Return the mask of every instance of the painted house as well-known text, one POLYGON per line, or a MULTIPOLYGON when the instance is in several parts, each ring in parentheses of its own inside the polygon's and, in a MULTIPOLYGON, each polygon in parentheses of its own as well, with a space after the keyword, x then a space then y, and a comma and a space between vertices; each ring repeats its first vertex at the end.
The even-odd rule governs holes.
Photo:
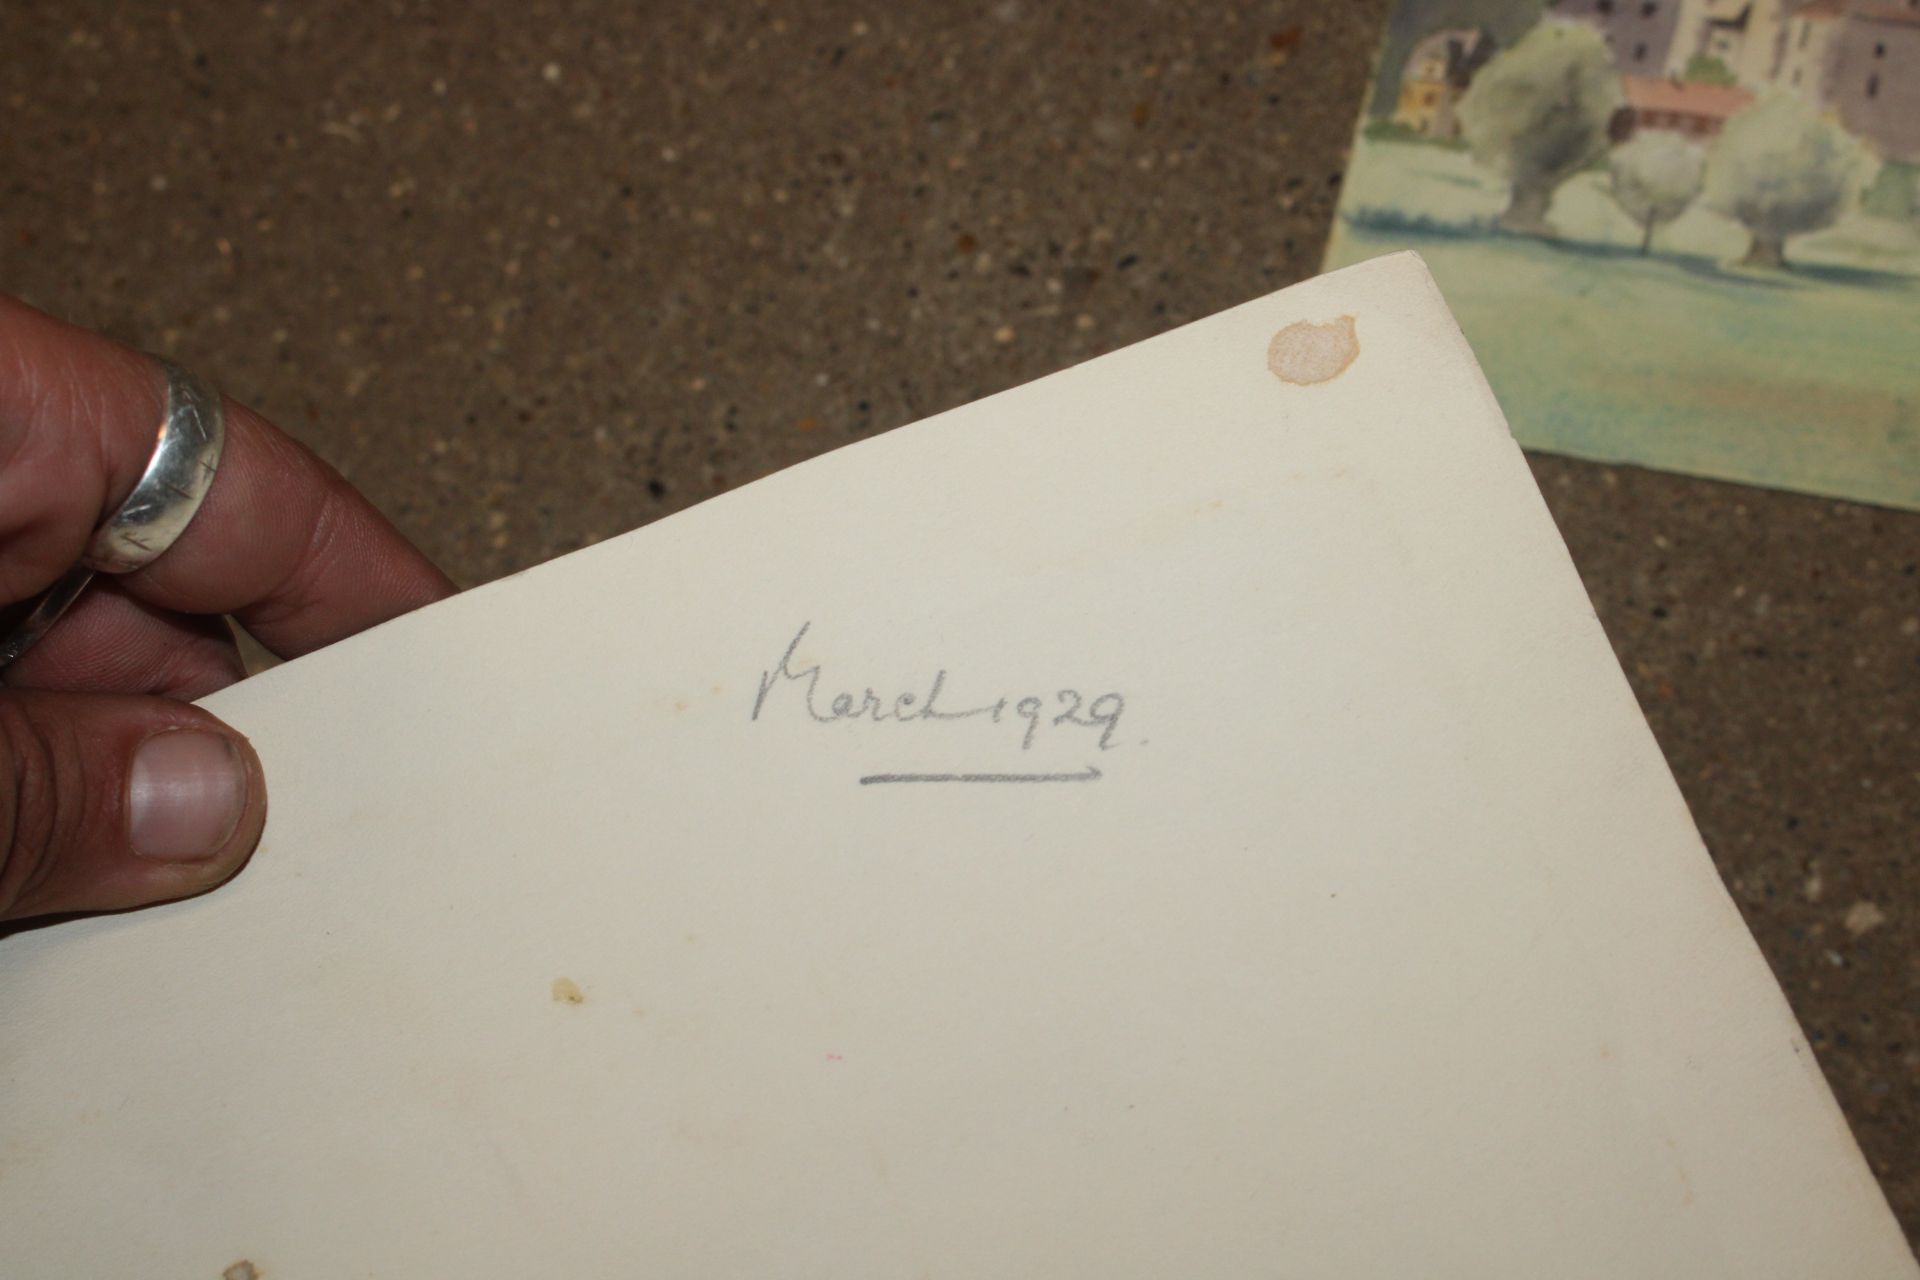
POLYGON ((1797 92, 1814 102, 1824 104, 1829 98, 1849 0, 1813 0, 1794 9, 1783 26, 1778 59, 1771 78, 1773 83, 1797 92))
POLYGON ((1779 63, 1782 40, 1795 0, 1691 0, 1681 16, 1681 32, 1669 64, 1669 73, 1683 75, 1696 58, 1713 60, 1728 69, 1740 84, 1752 89, 1773 83, 1779 63))
POLYGON ((1435 32, 1415 45, 1405 64, 1393 120, 1431 138, 1452 139, 1459 136, 1460 129, 1454 109, 1477 71, 1495 52, 1494 42, 1486 32, 1470 28, 1435 32))
POLYGON ((1850 132, 1871 142, 1885 158, 1907 161, 1920 159, 1920 0, 1706 0, 1696 26, 1688 27, 1689 14, 1683 13, 1676 48, 1691 46, 1726 63, 1742 86, 1758 91, 1776 87, 1792 90, 1833 113, 1850 132))
POLYGON ((1777 88, 1792 90, 1831 113, 1848 131, 1868 141, 1885 159, 1920 162, 1920 0, 1553 0, 1550 11, 1555 18, 1594 26, 1603 33, 1627 88, 1636 126, 1665 128, 1698 137, 1716 134, 1731 96, 1706 91, 1719 86, 1660 87, 1655 81, 1679 82, 1705 62, 1719 63, 1748 97, 1777 88))
POLYGON ((1920 161, 1920 0, 1855 0, 1848 7, 1836 37, 1831 72, 1825 84, 1824 103, 1836 110, 1843 125, 1851 132, 1872 142, 1885 159, 1907 162, 1920 161))
POLYGON ((1552 0, 1549 11, 1555 19, 1580 23, 1599 29, 1622 73, 1655 76, 1679 73, 1670 64, 1686 10, 1696 5, 1698 0, 1552 0))
POLYGON ((1628 75, 1622 78, 1627 110, 1631 113, 1632 131, 1651 130, 1677 133, 1691 140, 1706 141, 1719 133, 1728 119, 1754 101, 1753 93, 1739 87, 1654 77, 1628 75))

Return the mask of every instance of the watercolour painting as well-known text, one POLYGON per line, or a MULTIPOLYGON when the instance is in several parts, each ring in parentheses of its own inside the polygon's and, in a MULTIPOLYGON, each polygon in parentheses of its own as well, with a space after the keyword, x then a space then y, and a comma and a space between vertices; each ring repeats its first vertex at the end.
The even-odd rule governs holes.
POLYGON ((1398 0, 1359 131, 1326 264, 1331 269, 1400 249, 1419 250, 1441 286, 1526 447, 1907 508, 1920 508, 1920 0, 1398 0))

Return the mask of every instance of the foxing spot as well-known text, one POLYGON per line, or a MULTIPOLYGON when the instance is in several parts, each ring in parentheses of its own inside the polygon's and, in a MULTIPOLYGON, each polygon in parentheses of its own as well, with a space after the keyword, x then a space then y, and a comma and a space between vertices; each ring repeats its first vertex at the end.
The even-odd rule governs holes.
POLYGON ((1359 355, 1359 347, 1354 316, 1345 315, 1326 323, 1299 321, 1280 329, 1271 340, 1268 351, 1268 367, 1281 380, 1296 385, 1311 385, 1327 382, 1345 371, 1359 355))

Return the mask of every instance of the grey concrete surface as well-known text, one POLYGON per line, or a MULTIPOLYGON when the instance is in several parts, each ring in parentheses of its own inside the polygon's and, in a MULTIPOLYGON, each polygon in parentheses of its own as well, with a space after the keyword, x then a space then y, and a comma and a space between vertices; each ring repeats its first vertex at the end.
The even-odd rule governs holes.
MULTIPOLYGON (((463 3, 74 3, 0 5, 0 289, 203 370, 332 459, 459 579, 474 584, 627 529, 809 456, 1042 374, 1313 274, 1386 3, 1018 1, 976 5, 463 3)), ((1909 1233, 1920 1238, 1920 750, 1920 517, 1656 474, 1541 458, 1535 471, 1701 827, 1909 1233)))

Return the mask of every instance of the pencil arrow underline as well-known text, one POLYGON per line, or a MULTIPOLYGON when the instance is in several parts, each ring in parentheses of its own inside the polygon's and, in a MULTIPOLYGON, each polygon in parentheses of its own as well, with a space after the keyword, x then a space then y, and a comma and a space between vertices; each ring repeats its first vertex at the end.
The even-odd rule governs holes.
POLYGON ((1089 765, 1083 771, 1062 773, 982 772, 923 773, 886 773, 863 776, 858 780, 861 786, 897 783, 1049 783, 1088 782, 1099 780, 1104 774, 1095 766, 1089 765))

